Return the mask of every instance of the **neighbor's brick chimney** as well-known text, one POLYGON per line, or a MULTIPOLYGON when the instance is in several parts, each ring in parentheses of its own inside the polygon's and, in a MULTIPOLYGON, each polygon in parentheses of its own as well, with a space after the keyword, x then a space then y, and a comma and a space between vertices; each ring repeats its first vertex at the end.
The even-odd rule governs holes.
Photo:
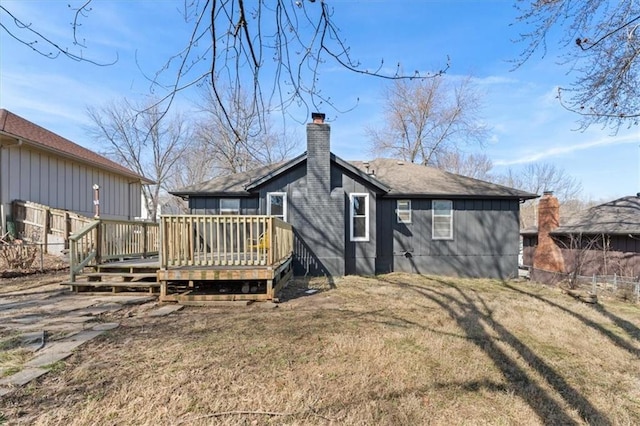
POLYGON ((534 253, 533 268, 547 271, 558 272, 564 272, 564 260, 560 249, 549 234, 559 226, 560 212, 560 205, 558 199, 554 196, 552 191, 545 191, 538 205, 538 244, 534 253))

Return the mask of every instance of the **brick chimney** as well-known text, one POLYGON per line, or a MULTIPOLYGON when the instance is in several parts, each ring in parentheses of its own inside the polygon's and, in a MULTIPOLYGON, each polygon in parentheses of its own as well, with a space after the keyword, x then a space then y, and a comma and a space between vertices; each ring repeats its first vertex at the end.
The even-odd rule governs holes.
POLYGON ((325 118, 325 114, 321 113, 312 113, 312 122, 307 124, 307 187, 310 194, 314 194, 322 198, 328 197, 330 193, 330 126, 324 122, 325 118))
POLYGON ((560 212, 560 205, 558 199, 554 196, 552 191, 545 191, 538 205, 538 244, 534 253, 533 264, 533 268, 547 271, 558 272, 564 272, 564 260, 560 249, 549 234, 559 226, 560 212))
POLYGON ((302 274, 333 276, 342 276, 345 272, 345 220, 349 217, 345 213, 345 194, 343 188, 336 181, 332 192, 331 177, 330 127, 325 121, 325 114, 313 112, 311 122, 306 125, 307 137, 306 186, 305 190, 292 194, 292 198, 297 197, 295 204, 296 208, 290 211, 291 222, 294 227, 294 268, 296 274, 302 274))

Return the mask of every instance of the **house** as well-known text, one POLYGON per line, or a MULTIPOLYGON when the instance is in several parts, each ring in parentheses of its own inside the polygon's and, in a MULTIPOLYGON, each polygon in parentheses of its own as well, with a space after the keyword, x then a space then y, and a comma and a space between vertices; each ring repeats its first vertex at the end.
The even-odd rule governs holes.
POLYGON ((538 216, 538 228, 522 231, 525 264, 532 268, 532 279, 547 281, 555 274, 575 273, 579 275, 618 275, 636 278, 640 273, 640 194, 624 197, 592 207, 584 212, 570 218, 564 223, 560 223, 559 204, 552 192, 546 192, 539 201, 538 216))
POLYGON ((100 214, 101 218, 132 219, 141 215, 141 185, 150 183, 147 179, 119 164, 74 143, 29 121, 5 109, 0 109, 0 205, 1 229, 6 229, 6 221, 11 212, 11 204, 13 200, 25 200, 91 217, 95 214, 94 203, 95 191, 93 186, 98 184, 100 214))
POLYGON ((330 152, 330 125, 324 122, 324 114, 313 114, 313 122, 307 125, 307 151, 291 161, 214 179, 170 192, 187 200, 191 214, 276 215, 292 225, 294 234, 294 251, 293 266, 295 275, 318 275, 339 276, 347 274, 366 275, 399 271, 433 274, 504 278, 517 276, 519 244, 519 205, 522 200, 531 199, 537 195, 494 184, 444 172, 436 169, 389 159, 379 159, 367 162, 348 162, 330 152))

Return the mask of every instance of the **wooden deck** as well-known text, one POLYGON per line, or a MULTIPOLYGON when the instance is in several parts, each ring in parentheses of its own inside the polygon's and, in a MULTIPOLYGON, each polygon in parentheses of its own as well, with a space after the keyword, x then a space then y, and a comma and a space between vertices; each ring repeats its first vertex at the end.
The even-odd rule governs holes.
POLYGON ((292 229, 289 225, 273 217, 261 216, 164 216, 160 225, 160 236, 147 237, 153 228, 146 224, 144 228, 132 228, 138 232, 130 232, 125 223, 118 223, 118 232, 113 232, 103 224, 93 223, 71 239, 71 275, 69 284, 75 292, 103 292, 144 291, 159 295, 161 301, 170 302, 252 301, 276 299, 279 290, 286 285, 292 274, 292 229), (136 247, 127 247, 125 235, 135 238, 136 247), (109 235, 118 236, 117 245, 108 240, 109 235))
POLYGON ((276 299, 279 290, 285 286, 292 275, 291 256, 277 265, 263 266, 209 266, 205 267, 197 266, 173 267, 169 269, 162 269, 157 272, 158 280, 160 284, 160 301, 193 302, 222 301, 251 301, 272 300, 276 299))

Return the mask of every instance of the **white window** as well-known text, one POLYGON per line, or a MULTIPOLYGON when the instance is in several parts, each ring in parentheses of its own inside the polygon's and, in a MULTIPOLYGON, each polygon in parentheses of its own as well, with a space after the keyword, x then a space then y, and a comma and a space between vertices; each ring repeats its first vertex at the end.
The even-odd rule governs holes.
POLYGON ((354 193, 349 195, 350 201, 350 220, 351 224, 350 229, 350 241, 369 241, 369 194, 359 193, 354 193))
POLYGON ((271 192, 267 194, 267 215, 274 216, 279 218, 284 221, 288 220, 287 219, 287 200, 286 193, 282 192, 271 192))
POLYGON ((412 219, 411 206, 411 200, 397 200, 397 209, 396 207, 397 221, 399 223, 411 223, 412 219))
POLYGON ((220 198, 220 215, 240 215, 240 199, 224 198, 220 198))
POLYGON ((434 200, 433 203, 432 228, 433 240, 443 239, 453 239, 453 212, 452 201, 448 200, 434 200))

